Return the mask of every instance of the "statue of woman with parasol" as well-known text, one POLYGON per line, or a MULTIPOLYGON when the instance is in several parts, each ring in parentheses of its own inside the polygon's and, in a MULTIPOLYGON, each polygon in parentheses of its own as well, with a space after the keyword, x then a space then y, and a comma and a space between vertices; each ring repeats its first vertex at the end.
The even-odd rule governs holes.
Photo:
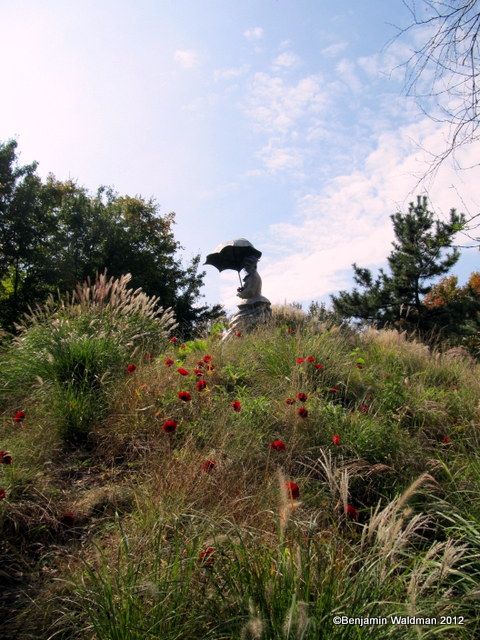
POLYGON ((246 301, 238 305, 239 310, 231 320, 229 330, 225 337, 226 338, 239 331, 244 332, 249 330, 261 323, 267 322, 271 317, 271 308, 270 301, 261 294, 262 282, 257 270, 257 264, 262 254, 248 240, 241 238, 221 245, 212 253, 208 255, 205 263, 214 266, 220 271, 231 269, 238 271, 241 285, 237 290, 237 296, 246 301), (240 277, 240 272, 243 268, 247 273, 242 283, 240 277))

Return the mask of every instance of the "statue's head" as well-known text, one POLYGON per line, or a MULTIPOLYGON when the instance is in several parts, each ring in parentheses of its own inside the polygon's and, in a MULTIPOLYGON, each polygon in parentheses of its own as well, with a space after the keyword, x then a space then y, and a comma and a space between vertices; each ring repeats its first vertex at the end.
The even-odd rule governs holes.
POLYGON ((256 270, 258 261, 258 258, 252 255, 245 258, 243 262, 242 268, 250 274, 256 270))

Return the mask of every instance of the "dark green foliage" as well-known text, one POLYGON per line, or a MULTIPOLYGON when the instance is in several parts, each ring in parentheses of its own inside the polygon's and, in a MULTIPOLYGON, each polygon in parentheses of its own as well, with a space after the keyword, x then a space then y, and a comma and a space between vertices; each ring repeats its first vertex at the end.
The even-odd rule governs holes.
POLYGON ((158 206, 154 200, 119 195, 110 189, 101 186, 94 195, 72 181, 60 182, 50 175, 44 183, 35 173, 37 165, 20 166, 17 161, 15 140, 0 145, 0 320, 2 327, 10 330, 26 308, 43 302, 49 293, 71 291, 77 283, 106 269, 110 275, 117 277, 125 273, 133 273, 132 288, 141 287, 147 295, 158 296, 163 307, 173 307, 182 332, 187 334, 200 324, 219 315, 221 307, 196 306, 204 276, 199 270, 200 256, 196 256, 184 267, 176 253, 182 248, 173 233, 175 214, 159 215, 158 206))
POLYGON ((355 288, 352 292, 342 291, 336 296, 332 296, 334 310, 343 317, 372 321, 379 327, 389 324, 425 330, 432 328, 428 316, 428 310, 422 302, 423 297, 431 291, 431 279, 447 273, 460 257, 457 248, 443 254, 444 249, 451 248, 454 235, 461 229, 464 222, 463 214, 458 214, 452 208, 448 222, 435 221, 432 212, 428 210, 426 197, 418 196, 416 205, 411 203, 407 214, 397 213, 391 216, 396 239, 393 243, 393 249, 388 259, 390 275, 380 268, 378 276, 374 278, 370 270, 353 265, 355 282, 362 290, 355 288))

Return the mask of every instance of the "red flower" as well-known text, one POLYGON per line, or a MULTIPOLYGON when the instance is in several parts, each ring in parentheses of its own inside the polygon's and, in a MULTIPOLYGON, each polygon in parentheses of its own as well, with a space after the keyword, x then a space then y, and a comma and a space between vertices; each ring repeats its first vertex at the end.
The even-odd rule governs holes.
POLYGON ((297 399, 302 402, 306 402, 308 398, 306 394, 302 392, 301 392, 297 394, 297 399))
POLYGON ((215 468, 216 464, 214 461, 210 460, 206 460, 202 463, 201 468, 201 470, 207 473, 211 472, 214 468, 215 468))
POLYGON ((286 402, 287 405, 291 405, 295 404, 296 400, 293 398, 288 398, 287 397, 286 402))
POLYGON ((0 488, 0 500, 1 500, 5 499, 6 495, 6 493, 4 489, 2 488, 0 488))
POLYGON ((356 366, 358 369, 363 369, 364 367, 364 365, 360 363, 357 363, 356 366))
POLYGON ((359 511, 353 505, 349 504, 348 503, 345 507, 344 511, 346 516, 354 520, 358 520, 359 515, 359 511))
POLYGON ((309 356, 306 358, 306 362, 310 363, 314 363, 315 361, 315 357, 313 356, 309 356))
POLYGON ((278 451, 285 451, 286 447, 285 443, 281 440, 280 439, 276 439, 270 444, 270 448, 273 450, 278 451))
POLYGON ((174 433, 176 430, 178 425, 176 421, 174 420, 166 420, 162 426, 163 431, 166 433, 174 433))
POLYGON ((235 334, 235 336, 239 338, 242 337, 242 332, 240 331, 236 331, 235 334))
POLYGON ((332 436, 332 443, 335 445, 340 445, 340 441, 341 441, 340 435, 335 434, 335 435, 332 436))
POLYGON ((214 562, 214 557, 215 550, 214 548, 210 546, 200 552, 199 557, 199 561, 204 565, 208 566, 212 566, 214 562))
POLYGON ((195 386, 198 391, 203 391, 207 386, 207 385, 206 381, 202 379, 197 381, 195 386))
POLYGON ((369 407, 367 404, 363 403, 359 405, 359 411, 364 414, 368 413, 369 409, 369 407))
POLYGON ((340 389, 336 386, 329 388, 328 392, 329 391, 331 393, 337 393, 339 390, 340 389))
POLYGON ((238 400, 235 401, 230 404, 235 412, 240 412, 241 410, 241 402, 238 400))
POLYGON ((304 363, 305 359, 306 358, 301 357, 297 357, 296 360, 296 364, 300 364, 304 363))
POLYGON ((315 364, 315 368, 318 370, 323 370, 325 368, 323 364, 315 364))
POLYGON ((168 357, 164 360, 164 364, 168 367, 170 367, 174 364, 174 360, 173 359, 168 357))
POLYGON ((76 518, 75 514, 71 511, 67 511, 62 514, 60 518, 61 523, 69 527, 73 526, 75 524, 76 518))
POLYGON ((170 343, 177 344, 178 342, 178 338, 176 337, 171 337, 169 340, 170 343))
POLYGON ((308 410, 303 406, 302 406, 298 408, 297 413, 300 417, 305 418, 308 416, 308 410))
POLYGON ((126 371, 130 374, 134 372, 136 372, 135 371, 137 367, 135 364, 130 364, 126 367, 126 371))
POLYGON ((450 436, 446 435, 442 438, 442 443, 445 444, 450 444, 451 442, 450 436))
POLYGON ((181 391, 177 393, 179 399, 186 402, 191 400, 191 394, 187 391, 181 391))
POLYGON ((207 354, 203 358, 203 362, 206 363, 210 363, 212 360, 212 356, 207 354))
POLYGON ((189 375, 189 371, 181 367, 177 369, 177 371, 180 375, 185 376, 189 375))
POLYGON ((14 422, 15 422, 19 423, 23 421, 25 417, 25 411, 21 410, 20 410, 16 412, 13 418, 14 422))
POLYGON ((285 483, 285 487, 290 498, 293 499, 298 499, 300 494, 300 490, 298 484, 292 481, 286 481, 285 483))
POLYGON ((199 368, 195 368, 194 371, 195 376, 199 377, 203 376, 203 373, 201 369, 199 368))
POLYGON ((197 362, 197 366, 200 368, 204 367, 204 363, 203 360, 201 360, 197 362))
POLYGON ((6 451, 0 451, 0 464, 3 464, 8 465, 12 464, 12 456, 6 451))

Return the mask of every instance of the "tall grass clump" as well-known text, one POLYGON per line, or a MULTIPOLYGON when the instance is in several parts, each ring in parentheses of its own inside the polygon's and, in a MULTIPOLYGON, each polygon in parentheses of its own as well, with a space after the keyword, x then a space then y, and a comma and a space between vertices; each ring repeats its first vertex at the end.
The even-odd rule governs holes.
POLYGON ((29 311, 16 326, 18 334, 0 358, 2 377, 1 393, 3 399, 20 403, 39 390, 56 415, 61 435, 66 442, 85 442, 94 422, 104 416, 108 403, 108 392, 113 381, 125 373, 126 368, 147 351, 158 352, 165 344, 169 333, 176 325, 172 310, 160 308, 158 298, 148 296, 140 290, 128 289, 131 274, 109 279, 104 272, 92 284, 89 279, 66 296, 50 297, 45 304, 29 311))

